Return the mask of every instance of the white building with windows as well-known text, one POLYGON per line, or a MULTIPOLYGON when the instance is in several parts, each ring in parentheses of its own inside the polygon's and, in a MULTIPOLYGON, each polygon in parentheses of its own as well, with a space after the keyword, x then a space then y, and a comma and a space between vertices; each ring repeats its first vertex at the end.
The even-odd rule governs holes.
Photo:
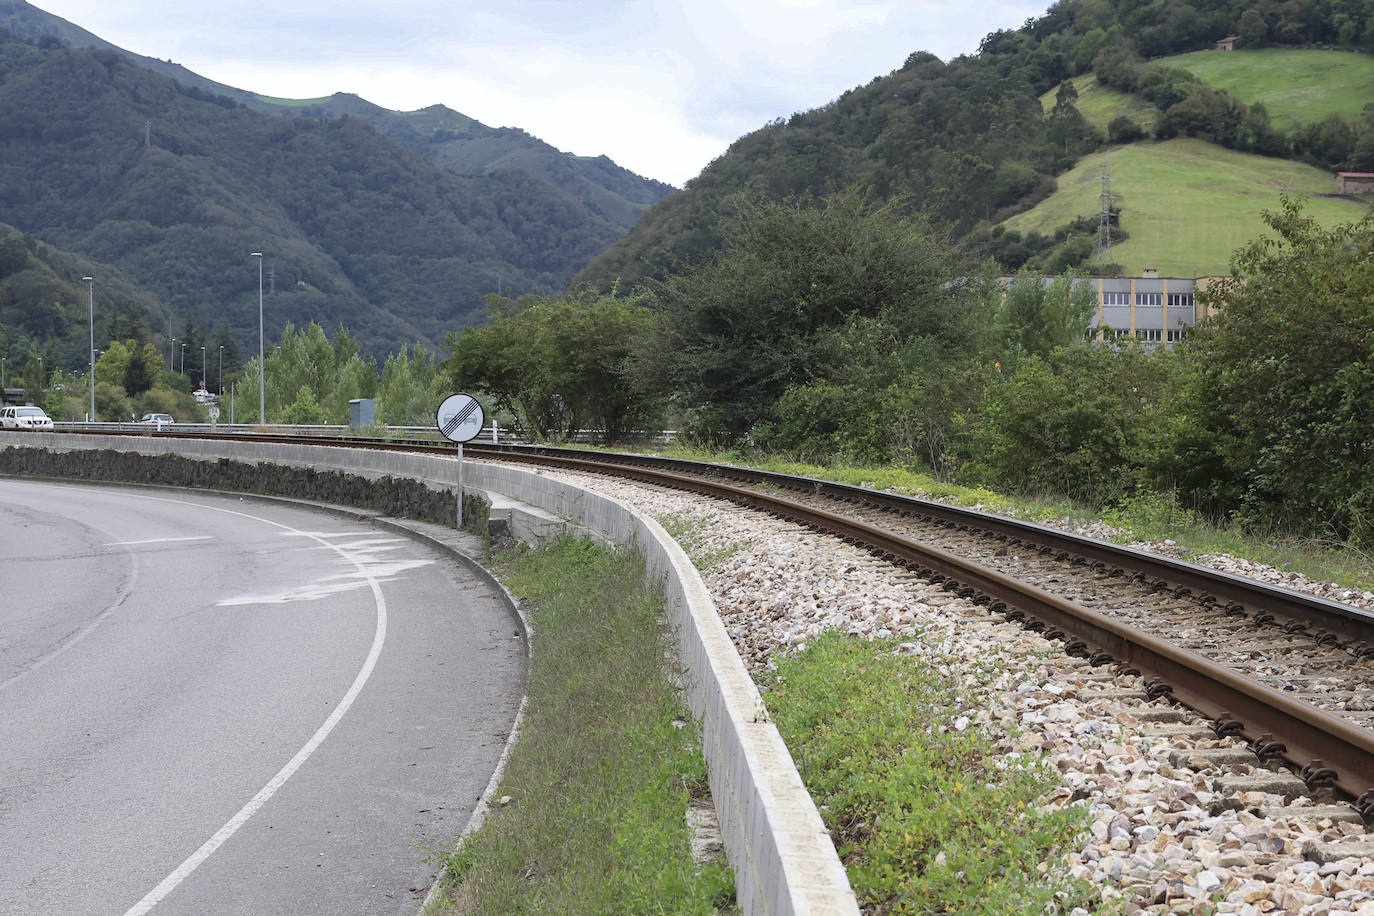
MULTIPOLYGON (((1155 269, 1147 268, 1140 277, 1085 277, 1075 282, 1093 285, 1097 301, 1096 313, 1090 325, 1099 341, 1111 338, 1131 338, 1146 343, 1172 345, 1211 312, 1197 301, 1195 296, 1216 278, 1211 277, 1193 278, 1160 277, 1155 269)), ((1053 282, 1053 278, 1043 278, 1045 283, 1053 282)), ((1003 280, 1008 283, 1016 278, 1008 277, 1003 280)))

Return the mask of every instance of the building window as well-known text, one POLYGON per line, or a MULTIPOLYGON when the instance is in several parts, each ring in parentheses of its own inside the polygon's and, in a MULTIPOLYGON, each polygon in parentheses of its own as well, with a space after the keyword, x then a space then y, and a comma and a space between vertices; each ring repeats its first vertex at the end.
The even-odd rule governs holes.
POLYGON ((1104 292, 1102 295, 1102 304, 1107 306, 1118 305, 1124 306, 1129 304, 1129 292, 1104 292))
POLYGON ((1144 293, 1138 292, 1136 295, 1136 306, 1162 306, 1162 293, 1144 293))
POLYGON ((1167 338, 1169 342, 1174 342, 1182 340, 1186 336, 1187 328, 1178 328, 1176 329, 1169 329, 1167 338))
POLYGON ((1162 333, 1161 329, 1137 329, 1136 334, 1138 340, 1150 342, 1158 342, 1162 340, 1162 333))
POLYGON ((1168 295, 1168 307, 1185 307, 1190 308, 1194 306, 1193 294, 1189 293, 1172 293, 1168 295))

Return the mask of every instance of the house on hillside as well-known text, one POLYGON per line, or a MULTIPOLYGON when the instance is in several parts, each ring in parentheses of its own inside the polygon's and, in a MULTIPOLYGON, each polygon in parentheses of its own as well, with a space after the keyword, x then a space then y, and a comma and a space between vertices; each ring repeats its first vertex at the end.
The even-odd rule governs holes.
POLYGON ((1374 194, 1374 173, 1368 172, 1338 172, 1336 179, 1336 194, 1343 195, 1374 194))
MULTIPOLYGON (((1171 346, 1211 312, 1206 306, 1196 301, 1195 294, 1206 288, 1213 277, 1183 278, 1160 277, 1157 268, 1146 268, 1140 277, 1086 277, 1075 280, 1076 284, 1091 284, 1097 300, 1097 310, 1089 326, 1096 341, 1101 342, 1110 339, 1133 339, 1147 346, 1171 346)), ((1051 284, 1055 278, 1044 277, 1041 282, 1051 284)), ((1003 277, 1004 286, 1017 278, 1003 277)))
POLYGON ((1235 50, 1235 43, 1239 40, 1239 36, 1232 35, 1219 40, 1216 43, 1215 49, 1221 51, 1231 51, 1235 50))

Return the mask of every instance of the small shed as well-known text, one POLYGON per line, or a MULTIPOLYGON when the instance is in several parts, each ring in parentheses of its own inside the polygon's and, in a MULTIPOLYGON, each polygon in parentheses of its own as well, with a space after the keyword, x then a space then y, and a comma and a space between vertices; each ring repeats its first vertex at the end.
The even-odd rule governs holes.
POLYGON ((1239 36, 1234 35, 1225 37, 1217 41, 1215 49, 1221 51, 1231 51, 1235 50, 1235 43, 1239 40, 1239 36))
POLYGON ((1368 172, 1338 172, 1336 179, 1336 194, 1343 195, 1374 194, 1374 173, 1368 172))

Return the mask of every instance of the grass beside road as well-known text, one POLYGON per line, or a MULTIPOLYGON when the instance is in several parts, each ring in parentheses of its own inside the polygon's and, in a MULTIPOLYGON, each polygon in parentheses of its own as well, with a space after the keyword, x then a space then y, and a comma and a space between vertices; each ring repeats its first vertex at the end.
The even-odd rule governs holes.
POLYGON ((697 734, 673 684, 660 624, 662 600, 645 581, 643 566, 632 554, 606 551, 584 541, 563 540, 539 551, 516 551, 497 558, 495 569, 513 593, 529 603, 534 645, 525 722, 496 797, 509 796, 508 804, 494 806, 481 829, 445 858, 451 872, 444 893, 429 914, 597 914, 612 913, 715 914, 733 907, 733 877, 724 863, 697 865, 691 854, 686 812, 692 797, 706 793, 706 771, 697 734))
POLYGON ((797 657, 782 660, 770 677, 764 700, 831 832, 861 904, 872 912, 899 914, 955 913, 971 916, 1012 913, 1066 913, 1098 896, 1090 887, 1067 880, 1052 869, 1053 861, 1086 828, 1088 811, 1079 805, 1042 812, 1038 801, 1059 782, 1054 772, 1032 757, 1014 763, 975 727, 957 728, 953 711, 961 708, 959 687, 917 658, 895 654, 896 640, 867 641, 831 632, 811 642, 797 657))

